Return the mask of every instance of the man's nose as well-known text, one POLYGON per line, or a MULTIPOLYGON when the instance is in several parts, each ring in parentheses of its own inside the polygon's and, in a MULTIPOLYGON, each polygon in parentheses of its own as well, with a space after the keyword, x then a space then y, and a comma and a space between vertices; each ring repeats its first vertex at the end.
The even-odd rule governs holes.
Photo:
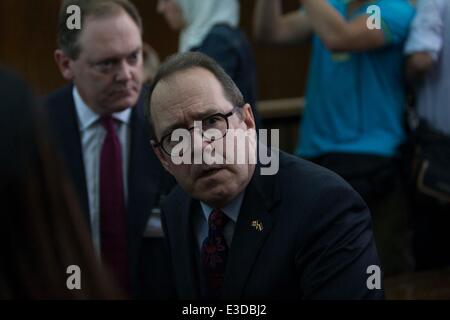
POLYGON ((192 154, 197 153, 203 153, 203 151, 206 147, 212 143, 212 142, 207 139, 204 138, 200 129, 193 129, 191 133, 191 152, 192 154))
POLYGON ((134 68, 127 63, 129 62, 123 61, 122 61, 119 66, 116 76, 116 81, 121 82, 125 82, 131 79, 132 79, 133 69, 134 68))

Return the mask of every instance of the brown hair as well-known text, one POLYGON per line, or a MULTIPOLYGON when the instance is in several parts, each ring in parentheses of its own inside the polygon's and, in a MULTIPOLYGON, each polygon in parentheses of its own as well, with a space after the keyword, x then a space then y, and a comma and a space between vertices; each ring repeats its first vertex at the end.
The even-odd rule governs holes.
POLYGON ((109 276, 100 266, 89 237, 89 232, 72 187, 53 148, 50 137, 45 130, 47 125, 28 88, 23 82, 0 71, 0 96, 3 102, 0 111, 0 134, 2 138, 0 146, 0 193, 2 208, 0 215, 0 299, 24 298, 29 299, 110 299, 123 297, 109 276), (69 276, 66 269, 72 265, 78 265, 81 270, 81 290, 68 290, 66 282, 69 276))
POLYGON ((225 96, 232 105, 239 108, 244 106, 245 102, 242 94, 232 79, 216 61, 204 54, 199 52, 188 52, 184 53, 181 53, 170 56, 160 67, 154 79, 148 94, 147 100, 148 106, 146 110, 147 119, 151 125, 151 138, 156 140, 156 135, 154 131, 151 114, 151 98, 154 90, 158 83, 165 80, 178 73, 193 68, 202 68, 211 72, 219 82, 221 85, 225 96))
POLYGON ((139 28, 142 34, 143 33, 142 20, 136 7, 129 0, 64 0, 60 8, 58 19, 58 30, 57 39, 58 47, 63 50, 66 55, 73 59, 77 59, 81 51, 81 49, 78 43, 78 39, 83 29, 84 21, 88 16, 101 17, 110 16, 119 13, 122 9, 129 15, 139 28), (81 13, 81 29, 72 29, 67 28, 67 20, 68 16, 67 11, 67 7, 74 5, 79 6, 81 13))

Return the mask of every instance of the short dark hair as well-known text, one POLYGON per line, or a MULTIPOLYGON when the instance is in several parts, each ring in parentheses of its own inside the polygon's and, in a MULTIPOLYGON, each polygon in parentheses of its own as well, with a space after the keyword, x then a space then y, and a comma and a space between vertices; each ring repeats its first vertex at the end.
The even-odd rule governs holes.
POLYGON ((58 24, 57 43, 59 48, 68 56, 73 59, 77 59, 81 51, 81 49, 78 43, 78 39, 83 29, 84 21, 88 16, 101 17, 110 16, 119 13, 122 9, 129 15, 139 28, 142 36, 143 31, 142 20, 134 4, 127 0, 64 0, 60 8, 58 19, 58 24), (67 27, 67 20, 68 16, 67 11, 67 7, 74 5, 79 6, 81 13, 81 29, 74 29, 72 30, 67 27))
POLYGON ((245 102, 242 94, 232 79, 216 61, 204 54, 199 52, 187 52, 172 55, 161 65, 156 74, 149 91, 146 99, 148 106, 146 109, 146 115, 151 127, 151 139, 156 139, 156 136, 151 115, 151 100, 153 92, 159 82, 169 78, 180 72, 195 68, 202 68, 211 72, 219 82, 221 85, 226 99, 235 107, 241 108, 244 106, 245 102))

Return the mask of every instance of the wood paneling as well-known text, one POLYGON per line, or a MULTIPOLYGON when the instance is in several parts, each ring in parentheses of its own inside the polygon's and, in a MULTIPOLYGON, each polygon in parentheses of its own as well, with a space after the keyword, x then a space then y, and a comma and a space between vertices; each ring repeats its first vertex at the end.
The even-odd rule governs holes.
POLYGON ((0 19, 1 23, 0 36, 1 40, 0 51, 0 63, 9 67, 17 71, 24 77, 33 84, 39 93, 45 93, 55 88, 64 83, 63 79, 60 76, 53 59, 53 52, 56 46, 56 25, 59 2, 54 0, 27 1, 25 0, 2 0, 0 3, 0 19))
MULTIPOLYGON (((56 46, 56 36, 57 14, 60 2, 56 0, 41 0, 37 1, 21 0, 0 0, 0 63, 17 71, 31 83, 41 95, 61 86, 64 82, 58 71, 53 59, 53 52, 56 46)), ((241 25, 253 45, 257 66, 258 90, 260 100, 281 98, 296 97, 303 95, 308 61, 308 47, 284 48, 262 46, 254 43, 251 32, 252 16, 255 0, 241 0, 241 25)), ((169 29, 163 18, 156 13, 156 0, 134 0, 144 20, 144 40, 152 45, 163 59, 177 50, 178 36, 169 29)), ((299 5, 297 0, 285 0, 285 8, 294 9, 299 5)))

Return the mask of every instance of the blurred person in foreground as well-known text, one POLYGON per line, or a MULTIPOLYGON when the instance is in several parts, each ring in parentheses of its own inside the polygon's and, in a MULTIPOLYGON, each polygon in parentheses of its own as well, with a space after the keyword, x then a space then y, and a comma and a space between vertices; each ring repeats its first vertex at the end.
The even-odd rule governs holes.
POLYGON ((50 137, 47 133, 42 111, 38 109, 30 90, 24 82, 0 69, 0 95, 2 102, 0 106, 0 136, 2 137, 0 147, 0 195, 2 204, 0 230, 0 299, 112 299, 124 297, 106 271, 102 270, 90 242, 88 232, 72 186, 55 151, 50 137), (81 290, 69 290, 66 283, 70 275, 66 272, 69 266, 79 266, 81 273, 81 290))

